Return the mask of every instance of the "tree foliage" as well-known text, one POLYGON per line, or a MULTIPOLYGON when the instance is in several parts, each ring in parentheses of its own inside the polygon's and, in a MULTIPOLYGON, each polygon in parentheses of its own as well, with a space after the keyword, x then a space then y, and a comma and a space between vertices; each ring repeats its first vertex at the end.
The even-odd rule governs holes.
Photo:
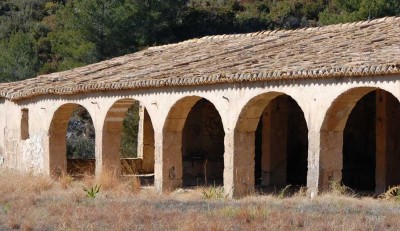
MULTIPOLYGON (((252 32, 271 29, 293 29, 301 27, 316 26, 372 19, 387 16, 400 15, 400 0, 227 0, 28 0, 0 0, 0 81, 5 82, 21 80, 48 73, 74 68, 136 51, 150 46, 182 41, 182 40, 209 35, 252 32)), ((135 156, 136 150, 138 107, 133 107, 127 114, 127 119, 124 123, 124 127, 121 151, 123 156, 135 156)), ((81 132, 81 139, 68 141, 69 154, 72 158, 77 152, 86 152, 90 157, 94 155, 94 137, 86 139, 81 132)), ((76 124, 88 124, 89 120, 74 117, 72 121, 76 124)))
POLYGON ((95 159, 95 131, 91 117, 87 110, 83 106, 78 106, 74 111, 68 124, 66 137, 67 141, 67 159, 95 159))
POLYGON ((38 63, 37 54, 34 43, 33 39, 31 35, 20 32, 12 33, 10 37, 0 41, 0 81, 6 82, 11 80, 15 81, 24 79, 34 76, 38 68, 38 63))
POLYGON ((332 0, 328 6, 320 13, 320 24, 325 25, 339 23, 351 22, 363 20, 368 20, 381 17, 399 15, 400 13, 400 1, 396 0, 332 0))
POLYGON ((138 132, 139 126, 139 103, 136 101, 128 110, 125 117, 123 122, 123 126, 121 142, 120 150, 121 158, 133 158, 137 157, 138 132))
POLYGON ((191 38, 217 34, 252 32, 262 30, 283 28, 288 29, 365 20, 386 16, 400 15, 400 1, 396 0, 233 0, 28 0, 0 0, 0 81, 13 81, 33 77, 37 75, 74 68, 136 51, 146 47, 180 41, 191 38))

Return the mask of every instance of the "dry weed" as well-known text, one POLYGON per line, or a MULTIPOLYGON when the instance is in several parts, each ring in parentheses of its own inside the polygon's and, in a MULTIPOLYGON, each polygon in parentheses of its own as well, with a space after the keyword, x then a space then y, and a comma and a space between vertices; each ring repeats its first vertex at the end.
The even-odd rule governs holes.
POLYGON ((400 186, 392 186, 384 193, 379 196, 380 198, 388 200, 400 201, 400 186))
POLYGON ((15 215, 11 215, 13 216, 9 216, 8 219, 7 224, 8 228, 13 229, 19 229, 20 227, 20 223, 18 221, 18 217, 17 219, 15 215))
POLYGON ((61 188, 66 189, 70 187, 74 179, 73 177, 68 174, 64 173, 62 173, 60 177, 58 179, 59 185, 60 183, 61 188))
POLYGON ((101 185, 102 189, 107 190, 113 189, 117 187, 120 183, 120 179, 119 179, 117 174, 115 170, 106 170, 105 172, 104 170, 100 176, 101 177, 96 178, 96 184, 101 185))
POLYGON ((111 180, 107 178, 109 188, 93 201, 85 197, 84 186, 92 186, 97 183, 95 178, 88 177, 70 182, 66 188, 59 184, 52 184, 51 180, 42 180, 40 176, 24 176, 20 174, 0 172, 1 176, 12 181, 0 181, 0 230, 18 229, 23 230, 175 230, 397 230, 400 225, 400 203, 393 200, 381 200, 368 197, 364 198, 339 195, 332 193, 320 195, 311 200, 304 194, 305 189, 301 189, 296 193, 282 199, 275 195, 253 195, 237 200, 205 200, 202 196, 202 188, 177 190, 168 195, 157 194, 154 189, 149 187, 139 190, 140 184, 138 178, 111 180))
POLYGON ((33 227, 32 222, 28 220, 29 221, 26 221, 22 224, 21 229, 24 231, 33 231, 33 227))
POLYGON ((132 192, 136 194, 140 192, 141 188, 141 185, 139 177, 135 176, 133 177, 131 178, 133 179, 128 180, 128 183, 127 183, 129 187, 132 191, 132 192))
POLYGON ((331 181, 330 184, 329 191, 325 193, 332 194, 338 196, 345 196, 354 197, 356 194, 352 189, 344 185, 337 181, 331 181))

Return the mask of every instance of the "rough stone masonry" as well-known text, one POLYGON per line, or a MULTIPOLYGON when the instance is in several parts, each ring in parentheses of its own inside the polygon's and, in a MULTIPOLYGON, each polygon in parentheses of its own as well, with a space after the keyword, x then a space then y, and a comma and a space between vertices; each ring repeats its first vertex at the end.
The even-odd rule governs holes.
POLYGON ((291 30, 261 31, 256 33, 210 36, 169 45, 154 47, 135 53, 67 71, 45 75, 23 81, 0 84, 0 168, 9 168, 24 172, 55 175, 66 170, 66 131, 70 115, 79 104, 89 112, 95 128, 95 175, 110 169, 120 169, 119 150, 122 122, 128 108, 137 100, 141 106, 138 149, 146 170, 154 172, 154 186, 159 192, 185 186, 215 182, 223 185, 226 193, 232 197, 243 196, 260 187, 280 186, 288 184, 306 185, 309 192, 315 194, 328 188, 332 181, 342 182, 353 188, 381 193, 391 185, 400 184, 400 148, 399 141, 400 53, 400 17, 391 17, 368 21, 322 27, 291 30))

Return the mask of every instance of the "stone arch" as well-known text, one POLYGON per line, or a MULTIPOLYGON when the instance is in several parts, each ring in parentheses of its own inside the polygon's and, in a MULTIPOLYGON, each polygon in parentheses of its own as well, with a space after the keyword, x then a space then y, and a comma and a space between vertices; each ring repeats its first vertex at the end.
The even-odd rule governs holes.
MULTIPOLYGON (((67 159, 67 131, 71 117, 75 110, 81 107, 89 116, 92 121, 92 117, 88 111, 85 107, 79 104, 73 103, 68 103, 59 107, 54 113, 51 122, 49 130, 49 168, 51 176, 60 176, 60 174, 68 173, 69 174, 80 174, 84 172, 94 173, 95 165, 95 161, 90 160, 81 162, 68 163, 72 161, 67 159), (73 169, 71 165, 77 165, 79 169, 73 169)), ((91 122, 92 127, 94 122, 91 122)), ((94 143, 93 146, 94 149, 94 143)))
POLYGON ((116 171, 117 174, 133 174, 154 173, 154 132, 151 119, 145 107, 137 100, 129 98, 126 98, 115 101, 107 112, 103 127, 102 136, 102 171, 116 171), (131 108, 136 111, 137 115, 138 123, 137 139, 136 148, 136 158, 125 158, 121 159, 121 144, 124 120, 128 112, 131 108))
POLYGON ((278 92, 269 92, 254 97, 248 101, 241 111, 235 128, 234 137, 234 162, 235 176, 237 179, 233 182, 241 182, 236 187, 234 194, 245 194, 253 190, 255 185, 263 186, 261 188, 268 190, 269 186, 277 187, 284 186, 288 183, 292 183, 302 185, 306 185, 307 173, 308 129, 303 111, 295 99, 284 93, 278 92), (300 144, 302 150, 297 154, 293 147, 300 144), (300 168, 294 165, 296 159, 301 159, 300 168), (293 165, 296 169, 295 174, 287 167, 293 165), (295 179, 297 173, 299 179, 295 179))
MULTIPOLYGON (((218 121, 214 121, 217 125, 218 132, 222 131, 218 138, 220 141, 218 145, 222 147, 219 154, 223 157, 218 159, 223 165, 218 167, 220 180, 222 183, 223 173, 223 166, 224 138, 225 134, 220 114, 212 102, 204 98, 197 96, 187 96, 177 101, 171 108, 166 119, 163 129, 163 154, 162 158, 163 166, 163 187, 166 189, 172 189, 183 186, 191 186, 193 182, 189 183, 188 179, 185 175, 189 172, 184 165, 191 163, 191 168, 205 168, 205 173, 201 170, 197 170, 199 177, 203 177, 204 181, 200 180, 196 183, 202 184, 207 183, 208 176, 206 171, 215 168, 209 166, 211 161, 208 157, 209 153, 201 153, 204 149, 204 143, 201 137, 198 141, 198 149, 199 153, 191 153, 191 145, 194 145, 190 141, 193 137, 188 133, 197 119, 204 119, 206 114, 218 117, 218 121), (212 111, 209 113, 204 113, 203 109, 212 111), (187 133, 187 137, 183 136, 187 133), (201 164, 196 162, 202 162, 201 164)), ((202 136, 207 136, 208 133, 200 125, 198 133, 202 136)), ((204 126, 213 126, 216 124, 210 125, 207 120, 204 126)))
POLYGON ((391 185, 400 183, 400 174, 393 173, 394 163, 400 163, 400 155, 395 153, 400 153, 400 146, 393 141, 393 137, 399 137, 400 123, 400 105, 398 100, 394 95, 387 91, 374 87, 359 87, 350 89, 343 93, 334 100, 326 114, 320 132, 320 157, 319 161, 320 167, 319 184, 320 190, 327 190, 333 181, 348 184, 356 189, 371 191, 375 191, 375 193, 380 193, 384 191, 391 185), (357 176, 359 184, 352 184, 351 178, 357 176), (368 168, 360 171, 361 162, 367 162, 363 168, 368 168), (365 171, 360 175, 361 171, 365 171))

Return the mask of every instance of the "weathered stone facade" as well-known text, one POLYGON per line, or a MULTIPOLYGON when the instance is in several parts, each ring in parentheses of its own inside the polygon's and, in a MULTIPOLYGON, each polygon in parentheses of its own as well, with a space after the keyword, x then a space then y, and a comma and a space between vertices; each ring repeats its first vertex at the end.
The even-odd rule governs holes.
MULTIPOLYGON (((77 104, 87 109, 92 119, 96 133, 95 150, 97 175, 108 169, 120 169, 119 149, 122 121, 126 112, 135 99, 142 106, 139 140, 139 153, 147 170, 155 174, 154 184, 158 191, 171 190, 182 186, 184 177, 183 151, 191 151, 187 139, 183 137, 188 116, 198 101, 205 100, 211 104, 219 115, 223 134, 223 158, 223 185, 228 196, 240 196, 252 192, 255 187, 255 157, 257 128, 261 119, 263 123, 261 176, 263 184, 286 184, 288 166, 293 166, 285 156, 294 145, 287 145, 292 128, 304 127, 302 116, 307 128, 297 132, 298 136, 307 136, 306 141, 295 141, 300 151, 307 145, 307 187, 311 194, 327 188, 332 180, 342 180, 344 133, 348 117, 359 100, 369 93, 375 92, 375 98, 364 103, 373 104, 375 116, 375 139, 373 139, 376 158, 374 179, 376 192, 382 192, 390 185, 399 183, 398 168, 390 163, 400 162, 400 149, 396 142, 398 135, 396 131, 400 90, 400 18, 390 18, 365 22, 314 29, 207 38, 156 48, 89 66, 21 82, 2 84, 0 104, 0 155, 5 159, 0 168, 11 168, 26 172, 52 174, 66 170, 66 127, 72 111, 77 104), (274 161, 284 163, 278 173, 274 174, 270 169, 274 161), (284 96, 292 101, 275 105, 274 100, 284 96), (202 50, 203 45, 216 50, 212 51, 202 50), (207 59, 207 54, 209 60, 202 66, 195 66, 207 59), (184 50, 189 47, 190 53, 185 56, 184 50), (146 68, 142 68, 143 60, 147 60, 146 68), (321 47, 322 54, 314 47, 321 47)), ((305 160, 299 156, 299 162, 305 160)))

